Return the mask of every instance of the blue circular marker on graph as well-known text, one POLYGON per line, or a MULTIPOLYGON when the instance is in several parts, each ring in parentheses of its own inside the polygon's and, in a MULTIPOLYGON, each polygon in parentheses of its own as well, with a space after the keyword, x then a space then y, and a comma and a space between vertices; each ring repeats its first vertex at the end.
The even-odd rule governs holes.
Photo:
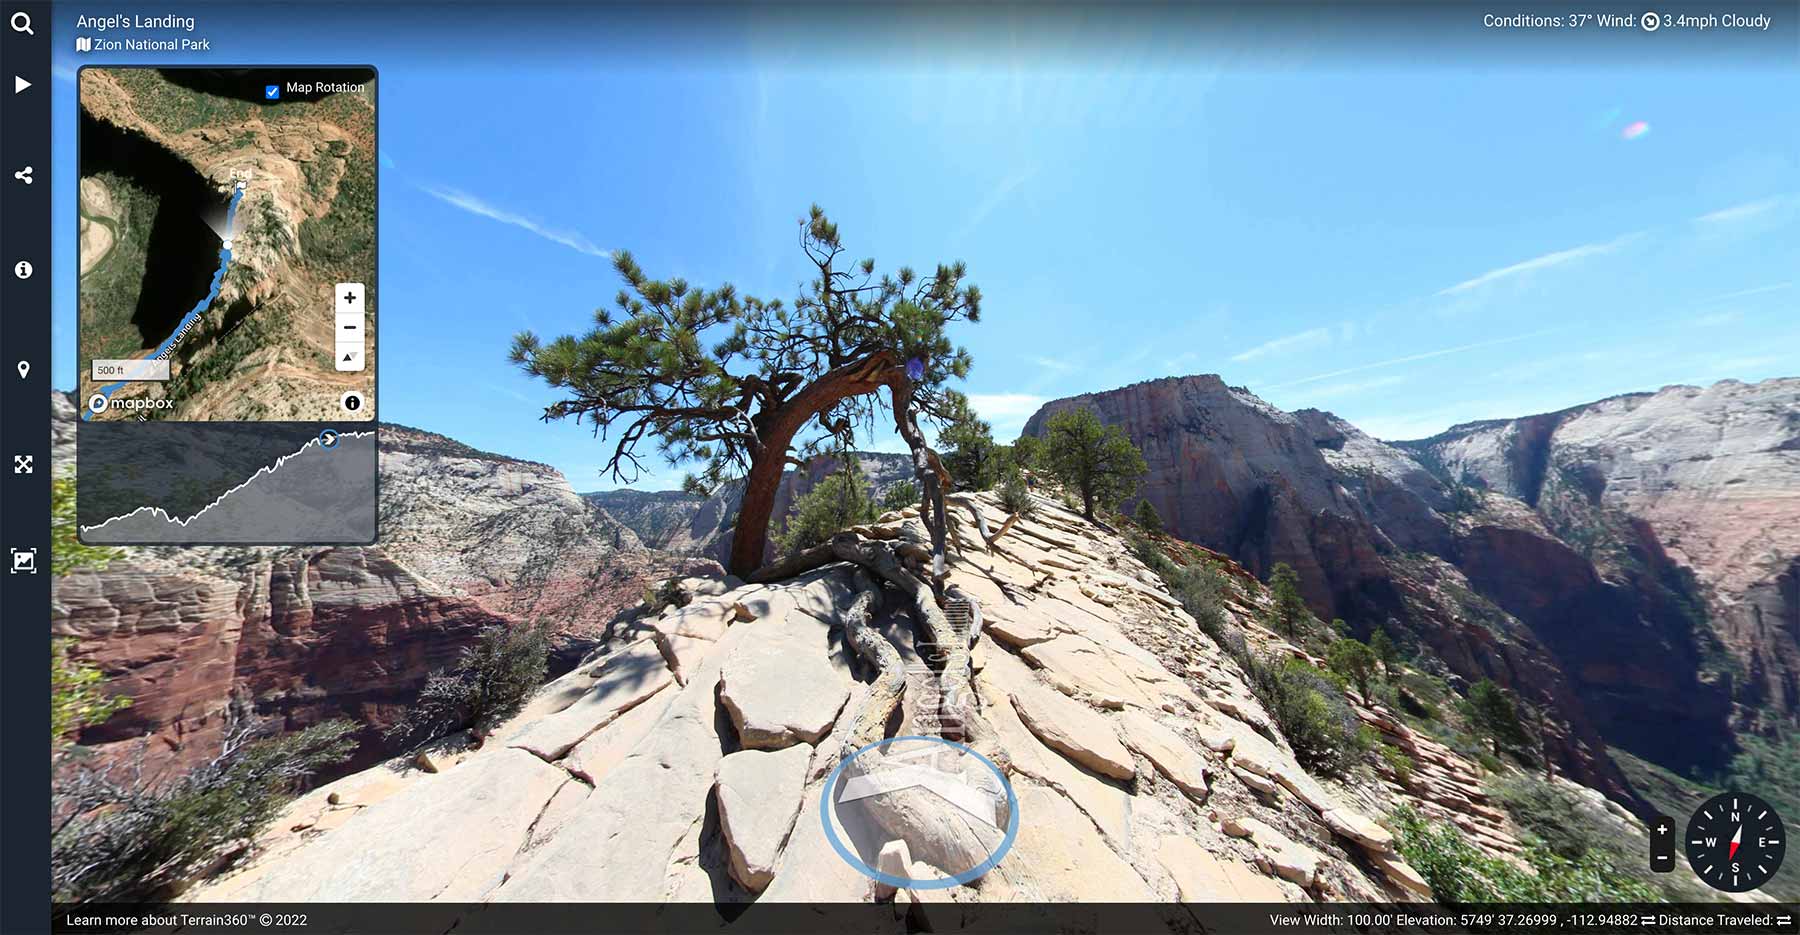
POLYGON ((326 429, 320 433, 317 440, 321 448, 327 450, 335 448, 339 441, 339 434, 336 430, 326 429))
MULTIPOLYGON (((946 889, 974 881, 996 867, 1014 845, 1020 824, 1017 794, 995 763, 966 745, 936 737, 911 735, 885 739, 865 746, 846 757, 827 778, 819 804, 819 815, 826 837, 838 855, 863 875, 886 885, 917 890, 946 889), (879 797, 915 788, 938 797, 945 809, 959 809, 967 816, 970 833, 985 842, 986 857, 968 867, 936 867, 946 875, 918 879, 886 873, 872 866, 888 836, 874 819, 879 797), (889 746, 904 745, 905 749, 889 753, 889 746)), ((929 862, 933 855, 923 841, 907 841, 912 860, 929 862)))

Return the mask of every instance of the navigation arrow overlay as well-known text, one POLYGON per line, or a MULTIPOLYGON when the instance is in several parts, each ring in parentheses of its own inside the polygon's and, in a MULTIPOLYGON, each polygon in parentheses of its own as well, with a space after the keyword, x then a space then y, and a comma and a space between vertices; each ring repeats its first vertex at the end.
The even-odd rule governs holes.
POLYGON ((14 84, 15 82, 15 94, 20 92, 32 86, 32 83, 15 74, 14 84))
POLYGON ((993 815, 993 802, 983 791, 970 787, 959 777, 928 766, 911 764, 888 767, 877 772, 849 777, 842 783, 838 802, 848 802, 919 786, 943 799, 977 820, 993 828, 998 827, 993 815))

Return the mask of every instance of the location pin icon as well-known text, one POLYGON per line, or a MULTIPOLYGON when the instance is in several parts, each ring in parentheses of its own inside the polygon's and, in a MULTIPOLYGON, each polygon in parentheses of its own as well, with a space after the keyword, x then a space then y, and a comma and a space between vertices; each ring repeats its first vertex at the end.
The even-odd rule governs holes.
POLYGON ((30 367, 29 361, 24 360, 20 360, 17 365, 17 369, 21 379, 25 379, 27 377, 30 367))

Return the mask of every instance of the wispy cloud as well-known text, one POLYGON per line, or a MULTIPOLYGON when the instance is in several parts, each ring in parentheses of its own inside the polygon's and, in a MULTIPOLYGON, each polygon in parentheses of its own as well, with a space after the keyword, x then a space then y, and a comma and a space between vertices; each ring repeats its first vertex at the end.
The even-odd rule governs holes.
POLYGON ((1031 362, 1042 369, 1053 371, 1057 373, 1065 373, 1072 372, 1078 368, 1074 363, 1056 358, 1044 356, 1033 357, 1031 362))
POLYGON ((1243 363, 1273 355, 1295 353, 1316 348, 1331 343, 1332 333, 1331 328, 1321 327, 1274 339, 1230 357, 1233 362, 1243 363))
POLYGON ((1270 391, 1308 384, 1361 372, 1446 356, 1459 353, 1533 339, 1553 333, 1559 329, 1544 329, 1514 336, 1418 353, 1362 365, 1332 371, 1267 387, 1270 391))
POLYGON ((1308 397, 1315 400, 1334 398, 1359 394, 1367 391, 1399 384, 1406 382, 1406 378, 1399 376, 1387 376, 1358 381, 1351 381, 1333 384, 1308 392, 1308 397))
POLYGON ((608 257, 609 253, 578 232, 549 226, 526 216, 493 205, 472 194, 454 188, 430 186, 420 186, 426 193, 452 206, 472 214, 523 229, 540 237, 592 256, 608 257))
POLYGON ((509 397, 524 403, 536 403, 529 397, 514 389, 494 383, 489 382, 483 384, 485 388, 497 394, 509 397))
POLYGON ((1638 237, 1640 233, 1631 233, 1610 241, 1592 243, 1550 253, 1489 271, 1441 290, 1435 295, 1442 297, 1465 293, 1502 280, 1567 264, 1590 257, 1609 253, 1638 237))
POLYGON ((954 239, 961 240, 975 229, 1001 204, 1015 191, 1034 176, 1038 168, 1034 165, 1017 170, 1003 178, 977 205, 963 225, 953 235, 954 239))
POLYGON ((995 394, 969 394, 969 400, 972 408, 993 427, 996 439, 1010 439, 1019 433, 1028 419, 1047 401, 1046 397, 1024 393, 999 393, 995 394))
POLYGON ((1200 359, 1200 355, 1196 352, 1189 351, 1163 361, 1163 368, 1173 375, 1200 359))
POLYGON ((1743 298, 1785 290, 1793 286, 1793 281, 1785 281, 1777 283, 1744 289, 1713 296, 1702 300, 1700 304, 1709 304, 1743 298))
POLYGON ((1770 197, 1703 214, 1693 219, 1697 223, 1706 225, 1729 224, 1751 219, 1764 214, 1780 205, 1784 199, 1778 197, 1770 197))
POLYGON ((1710 328, 1719 327, 1737 322, 1743 317, 1740 312, 1734 310, 1711 313, 1694 318, 1692 324, 1697 327, 1710 328))

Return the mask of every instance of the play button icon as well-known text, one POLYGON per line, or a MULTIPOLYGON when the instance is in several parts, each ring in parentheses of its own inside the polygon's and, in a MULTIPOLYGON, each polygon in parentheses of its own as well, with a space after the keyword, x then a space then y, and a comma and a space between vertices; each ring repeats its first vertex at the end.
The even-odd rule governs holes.
POLYGON ((15 88, 15 95, 32 86, 32 83, 15 74, 14 82, 15 88))

